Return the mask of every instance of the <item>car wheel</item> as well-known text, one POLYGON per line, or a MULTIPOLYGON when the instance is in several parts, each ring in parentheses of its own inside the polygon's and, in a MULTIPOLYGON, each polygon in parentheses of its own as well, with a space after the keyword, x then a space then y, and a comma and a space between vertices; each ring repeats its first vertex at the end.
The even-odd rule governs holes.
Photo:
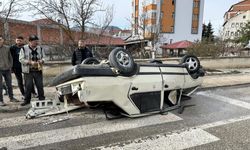
POLYGON ((192 55, 187 55, 182 58, 181 63, 185 63, 187 65, 187 69, 191 74, 197 72, 199 70, 200 66, 200 62, 198 58, 196 56, 192 55))
POLYGON ((131 54, 126 50, 122 48, 115 48, 109 55, 109 61, 111 66, 118 69, 121 74, 126 76, 130 76, 132 72, 135 72, 133 71, 137 68, 134 66, 136 66, 131 54))
POLYGON ((88 58, 85 58, 87 59, 83 60, 81 64, 99 64, 100 63, 96 58, 92 57, 88 58))

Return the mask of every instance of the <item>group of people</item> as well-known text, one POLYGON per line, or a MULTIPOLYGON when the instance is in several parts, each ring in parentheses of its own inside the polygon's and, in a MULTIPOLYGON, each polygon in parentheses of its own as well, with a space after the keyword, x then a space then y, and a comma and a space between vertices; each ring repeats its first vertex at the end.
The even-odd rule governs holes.
MULTIPOLYGON (((36 94, 34 86, 36 87, 38 94, 38 100, 45 100, 44 92, 43 79, 43 75, 42 71, 45 60, 45 54, 43 48, 39 44, 39 38, 35 35, 31 35, 28 40, 28 44, 24 45, 24 39, 22 36, 18 36, 15 40, 15 45, 9 47, 4 44, 4 37, 0 35, 0 107, 6 105, 3 99, 3 88, 6 88, 10 101, 11 102, 20 102, 14 97, 13 93, 12 82, 12 78, 11 73, 14 73, 17 80, 18 86, 24 100, 20 105, 23 106, 30 104, 32 94, 36 94), (5 85, 3 79, 4 77, 5 85)), ((78 48, 73 52, 72 59, 72 66, 80 64, 85 59, 93 56, 92 52, 87 48, 83 40, 79 40, 78 44, 78 48)))
POLYGON ((38 95, 39 100, 43 100, 45 99, 43 86, 43 82, 42 67, 45 61, 44 59, 45 57, 43 49, 39 45, 39 38, 35 35, 31 35, 28 40, 29 41, 27 45, 24 45, 24 38, 21 36, 17 37, 15 41, 15 45, 9 47, 4 44, 4 37, 0 35, 0 106, 4 106, 6 105, 3 99, 3 79, 4 79, 7 89, 10 102, 20 102, 14 97, 13 93, 12 82, 12 78, 11 73, 13 72, 15 74, 19 88, 24 100, 21 104, 21 106, 29 105, 31 98, 31 93, 35 94, 34 84, 37 89, 38 95))

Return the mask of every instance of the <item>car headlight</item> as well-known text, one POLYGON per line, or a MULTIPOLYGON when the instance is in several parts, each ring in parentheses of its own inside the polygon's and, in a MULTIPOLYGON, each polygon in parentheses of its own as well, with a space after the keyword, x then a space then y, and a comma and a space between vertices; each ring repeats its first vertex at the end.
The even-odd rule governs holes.
POLYGON ((73 83, 65 85, 58 87, 57 86, 57 91, 59 95, 65 95, 70 94, 74 95, 75 94, 79 91, 83 89, 84 89, 84 82, 76 82, 74 83, 73 83))

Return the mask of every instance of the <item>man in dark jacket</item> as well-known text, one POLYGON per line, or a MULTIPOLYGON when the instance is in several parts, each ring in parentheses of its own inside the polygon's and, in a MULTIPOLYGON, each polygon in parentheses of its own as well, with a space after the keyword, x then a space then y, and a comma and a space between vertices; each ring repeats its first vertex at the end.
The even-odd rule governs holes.
MULTIPOLYGON (((23 81, 22 71, 21 64, 19 60, 20 49, 21 50, 23 48, 24 44, 24 38, 22 36, 18 36, 15 41, 16 43, 16 44, 10 47, 11 54, 13 59, 13 65, 12 70, 15 75, 15 77, 16 77, 19 89, 24 99, 25 93, 23 81)), ((36 95, 36 93, 34 89, 34 85, 32 89, 32 94, 36 95)))
POLYGON ((87 58, 92 57, 93 57, 93 55, 91 51, 87 48, 83 40, 79 40, 78 44, 78 48, 73 52, 72 59, 72 64, 73 66, 83 63, 81 62, 87 58))
POLYGON ((25 92, 24 91, 24 87, 22 75, 21 63, 19 61, 19 55, 20 51, 24 44, 24 38, 20 36, 16 38, 16 44, 10 47, 11 54, 13 59, 13 63, 12 70, 15 75, 17 80, 18 86, 22 95, 24 96, 25 92))

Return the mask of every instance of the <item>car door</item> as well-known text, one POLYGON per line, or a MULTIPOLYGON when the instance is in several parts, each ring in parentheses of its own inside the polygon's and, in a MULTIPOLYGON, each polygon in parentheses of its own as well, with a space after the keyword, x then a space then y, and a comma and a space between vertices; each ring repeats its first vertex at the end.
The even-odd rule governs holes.
MULTIPOLYGON (((163 83, 163 87, 161 103, 161 108, 162 110, 164 106, 165 108, 164 103, 170 104, 168 103, 171 103, 168 98, 168 96, 173 93, 170 92, 175 92, 177 97, 177 91, 183 88, 185 83, 185 75, 188 74, 184 72, 184 67, 180 65, 163 65, 160 67, 161 75, 162 73, 163 83)), ((167 105, 170 106, 172 106, 171 105, 167 105)), ((173 105, 175 104, 171 104, 173 105)))
POLYGON ((132 102, 140 111, 140 113, 147 113, 157 111, 161 110, 160 109, 161 98, 162 84, 162 78, 161 74, 160 69, 158 66, 148 65, 150 66, 145 65, 141 65, 138 73, 132 80, 130 89, 129 93, 129 97, 132 102))

